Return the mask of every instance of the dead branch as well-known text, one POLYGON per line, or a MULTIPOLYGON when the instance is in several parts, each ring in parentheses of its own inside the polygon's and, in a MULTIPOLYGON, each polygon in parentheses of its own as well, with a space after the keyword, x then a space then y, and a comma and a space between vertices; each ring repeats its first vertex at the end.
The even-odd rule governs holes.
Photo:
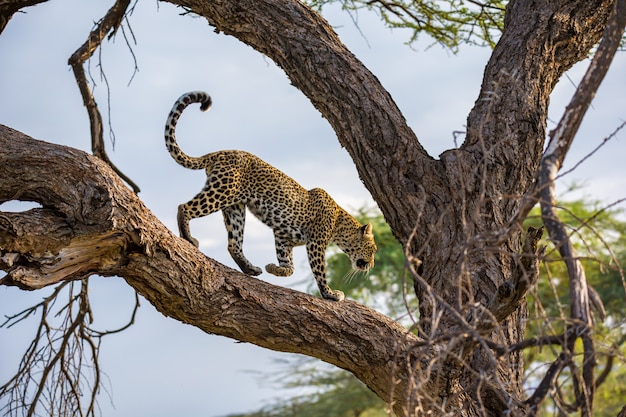
POLYGON ((525 401, 528 406, 528 416, 535 416, 539 410, 539 405, 554 387, 556 379, 568 360, 565 352, 562 352, 557 359, 550 366, 539 385, 535 390, 531 397, 530 397, 525 401))
POLYGON ((38 407, 44 407, 49 414, 89 416, 94 416, 96 392, 99 385, 100 377, 98 365, 92 350, 91 355, 94 375, 93 386, 89 389, 85 389, 85 385, 91 382, 84 376, 85 370, 82 363, 83 355, 83 342, 90 342, 90 338, 85 332, 88 310, 87 286, 85 280, 77 295, 71 282, 64 282, 55 289, 52 294, 39 303, 7 319, 3 325, 11 326, 40 310, 39 324, 35 337, 25 353, 15 376, 0 388, 0 398, 6 399, 3 411, 8 415, 22 415, 31 416, 36 415, 38 407), (51 311, 61 291, 66 289, 69 296, 66 304, 60 308, 56 315, 64 313, 59 325, 50 323, 51 311), (57 392, 62 399, 57 402, 49 402, 46 398, 51 391, 57 392), (86 390, 89 394, 83 395, 86 390))
POLYGON ((107 34, 109 38, 115 35, 125 16, 131 0, 117 0, 104 17, 97 23, 95 28, 90 33, 84 44, 75 51, 69 59, 68 64, 71 66, 85 106, 89 117, 92 143, 92 153, 104 161, 127 183, 131 186, 136 193, 140 191, 139 187, 116 167, 112 162, 108 156, 105 149, 103 136, 102 117, 86 77, 83 65, 93 54, 101 44, 107 34))
MULTIPOLYGON (((593 60, 558 125, 551 133, 550 141, 541 162, 536 190, 541 204, 542 218, 550 236, 566 265, 569 277, 571 306, 570 325, 576 328, 576 337, 569 339, 562 354, 568 357, 572 354, 574 343, 578 336, 582 339, 584 356, 582 368, 582 378, 577 377, 578 373, 571 369, 575 382, 576 402, 583 416, 591 416, 594 393, 594 369, 596 364, 594 344, 590 329, 592 325, 590 310, 591 302, 585 272, 567 233, 566 228, 560 220, 556 211, 556 198, 554 188, 555 179, 583 118, 618 48, 626 23, 626 0, 616 0, 614 11, 606 28, 605 33, 593 60)), ((564 357, 553 366, 556 374, 561 371, 564 357)), ((538 390, 530 399, 546 395, 538 390)), ((551 384, 553 380, 547 377, 543 380, 551 384)))
POLYGON ((53 415, 95 416, 97 395, 102 386, 102 373, 98 360, 99 347, 103 337, 116 333, 132 325, 139 305, 138 295, 135 299, 135 305, 129 321, 118 329, 107 331, 100 331, 92 327, 93 317, 89 300, 88 279, 83 279, 77 284, 73 281, 64 281, 39 303, 7 318, 0 326, 9 328, 30 317, 39 314, 39 323, 32 341, 23 356, 17 371, 12 378, 0 387, 1 411, 6 416, 37 415, 38 409, 45 408, 48 413, 53 415), (63 295, 67 297, 66 303, 56 307, 63 295), (49 394, 56 391, 56 400, 49 394))

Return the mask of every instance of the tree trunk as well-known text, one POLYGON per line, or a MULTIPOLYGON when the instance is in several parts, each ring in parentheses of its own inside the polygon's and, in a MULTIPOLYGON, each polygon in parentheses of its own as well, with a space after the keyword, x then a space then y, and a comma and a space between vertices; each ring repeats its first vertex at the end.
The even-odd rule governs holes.
POLYGON ((520 203, 534 181, 546 135, 546 121, 550 93, 563 72, 585 56, 599 40, 612 7, 611 0, 511 1, 508 6, 504 32, 487 66, 478 99, 468 118, 466 140, 460 148, 444 152, 438 161, 428 155, 381 83, 346 49, 326 21, 296 0, 169 0, 205 18, 216 30, 232 35, 274 60, 331 124, 399 241, 405 246, 420 304, 419 337, 374 311, 353 302, 332 303, 253 279, 208 259, 189 244, 173 236, 116 177, 103 162, 77 151, 33 140, 5 127, 0 128, 0 142, 5 150, 0 157, 0 200, 29 200, 41 202, 43 208, 15 214, 1 213, 0 266, 9 272, 2 283, 32 289, 88 274, 119 275, 165 314, 205 330, 272 349, 311 355, 350 371, 392 405, 397 415, 417 415, 426 411, 472 415, 499 415, 524 411, 522 388, 523 364, 520 352, 494 358, 481 339, 486 336, 494 344, 511 345, 523 337, 526 308, 517 298, 514 311, 497 318, 500 326, 478 324, 493 321, 493 308, 508 285, 533 268, 522 261, 522 231, 515 219, 520 203))
MULTIPOLYGON (((394 102, 375 77, 341 43, 330 26, 312 11, 297 2, 244 0, 236 1, 173 1, 208 19, 217 30, 236 37, 271 58, 286 72, 292 83, 304 93, 334 128, 340 142, 352 156, 362 180, 378 204, 396 236, 412 256, 422 260, 423 285, 415 285, 420 304, 420 329, 425 336, 434 337, 460 327, 457 315, 468 318, 477 313, 472 306, 488 306, 497 290, 512 276, 522 228, 509 225, 535 178, 545 140, 549 95, 562 74, 574 64, 588 55, 589 51, 600 39, 613 4, 610 0, 582 1, 511 1, 507 8, 504 31, 486 68, 480 94, 469 116, 466 139, 461 147, 444 152, 437 161, 427 154, 394 102), (450 309, 436 304, 433 295, 439 296, 450 309)), ((477 351, 462 372, 453 372, 457 380, 448 379, 436 396, 453 409, 474 410, 484 393, 477 392, 476 374, 487 367, 486 353, 477 351)), ((523 366, 521 353, 499 360, 496 382, 517 399, 522 387, 523 366)), ((492 334, 494 342, 509 345, 523 338, 526 310, 523 306, 503 322, 499 332, 492 334)), ((486 407, 499 415, 507 406, 502 397, 486 407)))

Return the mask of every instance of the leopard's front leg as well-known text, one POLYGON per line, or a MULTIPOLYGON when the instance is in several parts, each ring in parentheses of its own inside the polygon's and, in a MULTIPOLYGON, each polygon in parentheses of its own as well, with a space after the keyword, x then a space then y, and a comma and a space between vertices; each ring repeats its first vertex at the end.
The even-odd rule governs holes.
POLYGON ((325 253, 329 242, 321 240, 309 240, 306 245, 307 252, 310 266, 321 294, 324 299, 338 301, 342 301, 345 297, 343 292, 338 290, 332 290, 328 285, 326 275, 326 266, 325 253))
POLYGON ((293 246, 286 240, 276 235, 275 236, 275 244, 277 257, 279 265, 271 263, 266 266, 266 271, 276 276, 281 276, 286 277, 292 275, 294 271, 293 254, 293 246))

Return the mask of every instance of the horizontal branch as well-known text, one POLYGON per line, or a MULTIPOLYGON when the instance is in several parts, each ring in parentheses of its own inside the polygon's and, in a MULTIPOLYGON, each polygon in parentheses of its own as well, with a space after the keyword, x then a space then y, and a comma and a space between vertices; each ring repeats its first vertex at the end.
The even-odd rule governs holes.
POLYGON ((165 315, 203 330, 278 351, 295 352, 318 358, 352 372, 382 398, 404 404, 407 363, 410 347, 419 340, 395 321, 369 308, 352 301, 332 302, 252 278, 208 258, 186 241, 175 236, 149 211, 104 162, 80 151, 35 140, 0 124, 0 146, 7 151, 0 153, 0 201, 23 200, 39 202, 43 207, 20 213, 0 213, 0 268, 8 272, 0 284, 15 285, 25 289, 34 289, 91 274, 121 277, 165 315), (400 381, 394 388, 392 374, 400 381))

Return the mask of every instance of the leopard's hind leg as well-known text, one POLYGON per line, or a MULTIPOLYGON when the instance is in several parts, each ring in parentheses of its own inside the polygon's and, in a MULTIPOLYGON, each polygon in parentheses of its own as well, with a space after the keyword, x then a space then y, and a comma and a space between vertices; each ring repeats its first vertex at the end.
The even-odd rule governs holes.
POLYGON ((243 254, 243 242, 245 223, 246 207, 242 202, 222 209, 225 224, 228 234, 228 250, 232 257, 240 268, 245 274, 256 276, 262 274, 262 269, 253 265, 243 254))
POLYGON ((192 218, 201 217, 198 213, 197 206, 196 202, 199 196, 196 196, 196 198, 178 206, 177 223, 178 221, 179 232, 180 236, 190 242, 195 246, 198 247, 199 243, 197 239, 193 238, 190 231, 189 222, 192 218))
POLYGON ((218 163, 214 167, 207 171, 207 180, 205 185, 201 192, 188 202, 179 205, 177 218, 180 236, 198 247, 198 241, 191 234, 189 224, 190 220, 206 216, 234 204, 237 200, 240 185, 236 173, 236 168, 220 166, 218 163))
POLYGON ((245 221, 245 205, 241 203, 234 203, 238 200, 237 185, 233 180, 228 188, 222 186, 221 178, 231 176, 219 175, 215 180, 211 174, 204 189, 191 200, 178 206, 178 223, 180 236, 197 246, 199 241, 191 236, 189 225, 190 220, 211 214, 222 209, 225 224, 228 234, 228 250, 232 257, 243 272, 247 274, 256 276, 262 274, 262 269, 255 266, 245 258, 242 250, 245 221))

